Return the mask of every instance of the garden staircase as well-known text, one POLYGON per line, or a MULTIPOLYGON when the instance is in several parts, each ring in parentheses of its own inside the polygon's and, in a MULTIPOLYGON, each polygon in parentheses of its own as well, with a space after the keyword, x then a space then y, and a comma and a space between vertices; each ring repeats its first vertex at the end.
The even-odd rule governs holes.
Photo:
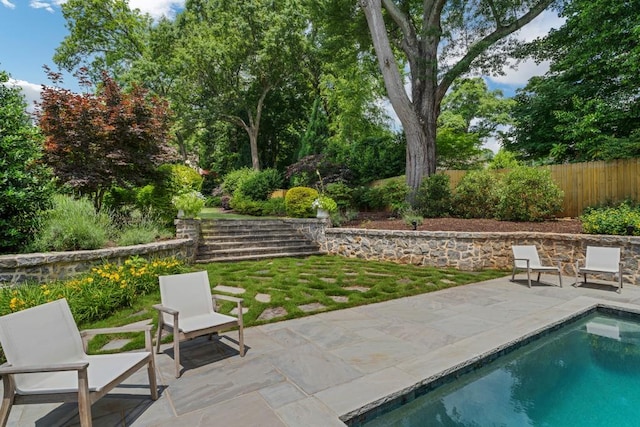
POLYGON ((281 257, 295 257, 324 254, 319 250, 319 245, 303 235, 291 224, 281 220, 244 220, 221 219, 217 220, 201 220, 201 233, 196 260, 197 263, 203 263, 248 260, 281 257))

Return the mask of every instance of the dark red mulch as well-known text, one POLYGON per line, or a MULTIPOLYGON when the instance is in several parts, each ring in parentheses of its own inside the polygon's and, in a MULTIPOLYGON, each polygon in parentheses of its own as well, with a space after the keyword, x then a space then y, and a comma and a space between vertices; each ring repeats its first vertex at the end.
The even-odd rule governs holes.
MULTIPOLYGON (((422 225, 418 226, 418 231, 457 231, 480 232, 514 232, 518 231, 529 232, 542 232, 575 234, 582 233, 581 221, 573 217, 541 222, 523 222, 501 221, 489 219, 436 218, 425 218, 422 225)), ((344 223, 340 227, 389 230, 411 230, 412 226, 406 224, 402 219, 390 218, 388 213, 361 213, 356 220, 344 223)))

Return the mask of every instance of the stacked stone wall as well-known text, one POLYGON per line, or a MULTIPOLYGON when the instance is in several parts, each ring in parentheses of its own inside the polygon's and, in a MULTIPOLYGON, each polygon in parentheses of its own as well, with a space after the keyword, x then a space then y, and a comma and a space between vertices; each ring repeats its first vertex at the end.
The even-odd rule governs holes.
POLYGON ((189 261, 193 250, 193 242, 189 239, 175 239, 177 240, 164 241, 141 245, 91 250, 24 254, 0 256, 0 284, 4 285, 21 283, 27 281, 32 281, 40 283, 44 283, 55 280, 64 279, 89 270, 93 266, 108 262, 121 263, 129 257, 138 256, 149 259, 158 258, 175 257, 182 260, 189 261))
POLYGON ((511 270, 513 263, 511 245, 536 245, 543 264, 555 265, 560 261, 563 274, 575 276, 575 264, 577 260, 583 265, 587 246, 621 247, 625 283, 640 284, 640 237, 516 232, 512 233, 399 231, 353 229, 341 228, 326 228, 317 237, 322 250, 328 253, 348 257, 439 267, 448 267, 469 271, 485 269, 498 269, 511 270))

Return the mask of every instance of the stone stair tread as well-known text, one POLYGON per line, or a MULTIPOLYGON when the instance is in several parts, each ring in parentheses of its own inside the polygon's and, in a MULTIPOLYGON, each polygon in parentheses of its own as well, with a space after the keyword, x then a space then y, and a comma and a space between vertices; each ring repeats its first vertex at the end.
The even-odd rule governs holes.
POLYGON ((240 247, 224 249, 217 249, 198 251, 209 255, 216 254, 230 254, 248 252, 277 252, 286 249, 288 253, 294 250, 299 250, 312 249, 317 250, 319 246, 309 243, 305 244, 288 246, 283 248, 282 246, 252 246, 240 247))
POLYGON ((251 260, 275 258, 286 257, 303 257, 315 255, 326 255, 326 253, 318 250, 314 251, 306 251, 286 252, 270 253, 249 255, 245 255, 228 257, 202 258, 195 261, 197 263, 226 262, 236 261, 251 260))

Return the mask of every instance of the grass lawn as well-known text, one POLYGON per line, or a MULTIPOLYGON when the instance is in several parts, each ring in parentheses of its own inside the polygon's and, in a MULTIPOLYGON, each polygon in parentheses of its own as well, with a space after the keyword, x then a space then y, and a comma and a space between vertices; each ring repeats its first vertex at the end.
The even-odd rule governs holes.
MULTIPOLYGON (((215 263, 193 266, 193 270, 207 269, 212 288, 221 285, 245 289, 243 294, 226 294, 243 298, 245 307, 249 309, 244 315, 245 327, 306 316, 320 312, 357 306, 419 294, 504 276, 506 271, 488 270, 473 272, 354 259, 328 255, 303 258, 276 258, 267 260, 226 263, 215 263), (266 310, 287 313, 268 320, 259 319, 266 310), (255 297, 259 294, 270 302, 261 302, 255 297)), ((92 328, 118 326, 146 319, 152 318, 155 326, 157 313, 150 307, 160 301, 159 291, 140 299, 132 309, 123 310, 105 320, 88 325, 82 325, 82 328, 92 328)), ((101 348, 111 337, 96 337, 91 343, 90 352, 101 348)), ((219 310, 227 314, 236 304, 225 301, 219 310)), ((142 337, 133 341, 125 349, 143 347, 142 337)))

